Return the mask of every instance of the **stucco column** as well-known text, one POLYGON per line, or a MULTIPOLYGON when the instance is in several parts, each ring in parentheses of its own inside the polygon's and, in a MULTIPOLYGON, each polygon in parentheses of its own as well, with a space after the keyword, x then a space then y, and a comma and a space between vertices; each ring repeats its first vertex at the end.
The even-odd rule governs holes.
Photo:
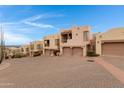
POLYGON ((29 53, 29 56, 31 56, 31 50, 29 53))
POLYGON ((60 55, 63 55, 63 48, 64 47, 60 46, 60 55))
POLYGON ((96 41, 96 54, 97 54, 101 55, 102 53, 102 48, 101 43, 102 45, 101 41, 96 41))
POLYGON ((43 49, 43 55, 45 55, 45 49, 43 49))
POLYGON ((84 44, 83 49, 83 55, 84 57, 87 56, 87 46, 88 45, 84 44))
POLYGON ((100 50, 99 48, 99 54, 102 55, 102 45, 101 40, 99 46, 100 50))
POLYGON ((71 48, 71 55, 73 55, 73 47, 69 47, 71 48))

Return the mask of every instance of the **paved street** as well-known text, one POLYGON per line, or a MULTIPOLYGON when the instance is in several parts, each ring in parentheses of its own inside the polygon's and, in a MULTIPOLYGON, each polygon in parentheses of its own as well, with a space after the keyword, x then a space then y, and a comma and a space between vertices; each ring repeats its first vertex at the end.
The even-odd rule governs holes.
MULTIPOLYGON (((96 62, 90 62, 86 61, 86 58, 80 57, 51 57, 39 56, 41 57, 37 57, 31 58, 32 57, 17 59, 13 59, 4 61, 3 63, 10 63, 10 65, 4 69, 1 69, 0 72, 0 87, 23 87, 38 87, 42 88, 46 87, 51 88, 71 88, 73 87, 77 88, 98 87, 120 87, 124 87, 123 83, 120 81, 113 75, 102 66, 96 62)), ((1 65, 0 68, 2 67, 1 65)))

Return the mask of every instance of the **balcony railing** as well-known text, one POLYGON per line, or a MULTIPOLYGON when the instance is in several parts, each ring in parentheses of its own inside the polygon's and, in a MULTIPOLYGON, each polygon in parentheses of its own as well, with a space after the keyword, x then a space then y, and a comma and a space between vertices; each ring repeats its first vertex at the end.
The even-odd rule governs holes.
POLYGON ((64 43, 67 43, 67 39, 62 39, 63 44, 64 43))

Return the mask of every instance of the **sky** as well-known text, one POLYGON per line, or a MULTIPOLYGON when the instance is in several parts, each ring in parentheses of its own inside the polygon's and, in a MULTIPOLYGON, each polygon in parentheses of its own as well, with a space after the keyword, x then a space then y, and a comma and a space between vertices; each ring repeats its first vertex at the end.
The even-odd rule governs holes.
POLYGON ((4 5, 0 6, 0 25, 1 23, 5 34, 5 44, 8 45, 19 45, 26 44, 32 41, 39 40, 43 39, 43 37, 52 34, 59 33, 60 31, 60 29, 68 29, 72 27, 73 26, 83 26, 87 25, 91 26, 91 32, 95 33, 98 32, 104 32, 112 28, 120 27, 124 27, 124 6, 105 6, 81 5, 83 6, 75 5, 54 5, 39 5, 29 6, 31 5, 23 6, 19 5, 13 6, 2 6, 4 5))

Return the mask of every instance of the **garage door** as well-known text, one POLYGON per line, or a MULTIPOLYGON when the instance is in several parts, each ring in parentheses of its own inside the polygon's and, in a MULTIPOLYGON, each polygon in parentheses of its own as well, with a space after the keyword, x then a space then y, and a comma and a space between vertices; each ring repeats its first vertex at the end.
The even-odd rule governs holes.
POLYGON ((73 56, 83 56, 83 48, 78 47, 75 47, 71 50, 73 50, 72 54, 73 52, 73 56))
POLYGON ((105 55, 109 55, 112 56, 110 55, 115 56, 124 56, 124 42, 119 43, 121 42, 114 42, 112 43, 106 43, 102 44, 102 54, 105 55))
POLYGON ((45 55, 48 56, 50 56, 50 50, 45 49, 47 50, 45 50, 45 55))
POLYGON ((72 49, 68 47, 64 47, 63 50, 63 55, 66 56, 71 56, 72 54, 72 49))

